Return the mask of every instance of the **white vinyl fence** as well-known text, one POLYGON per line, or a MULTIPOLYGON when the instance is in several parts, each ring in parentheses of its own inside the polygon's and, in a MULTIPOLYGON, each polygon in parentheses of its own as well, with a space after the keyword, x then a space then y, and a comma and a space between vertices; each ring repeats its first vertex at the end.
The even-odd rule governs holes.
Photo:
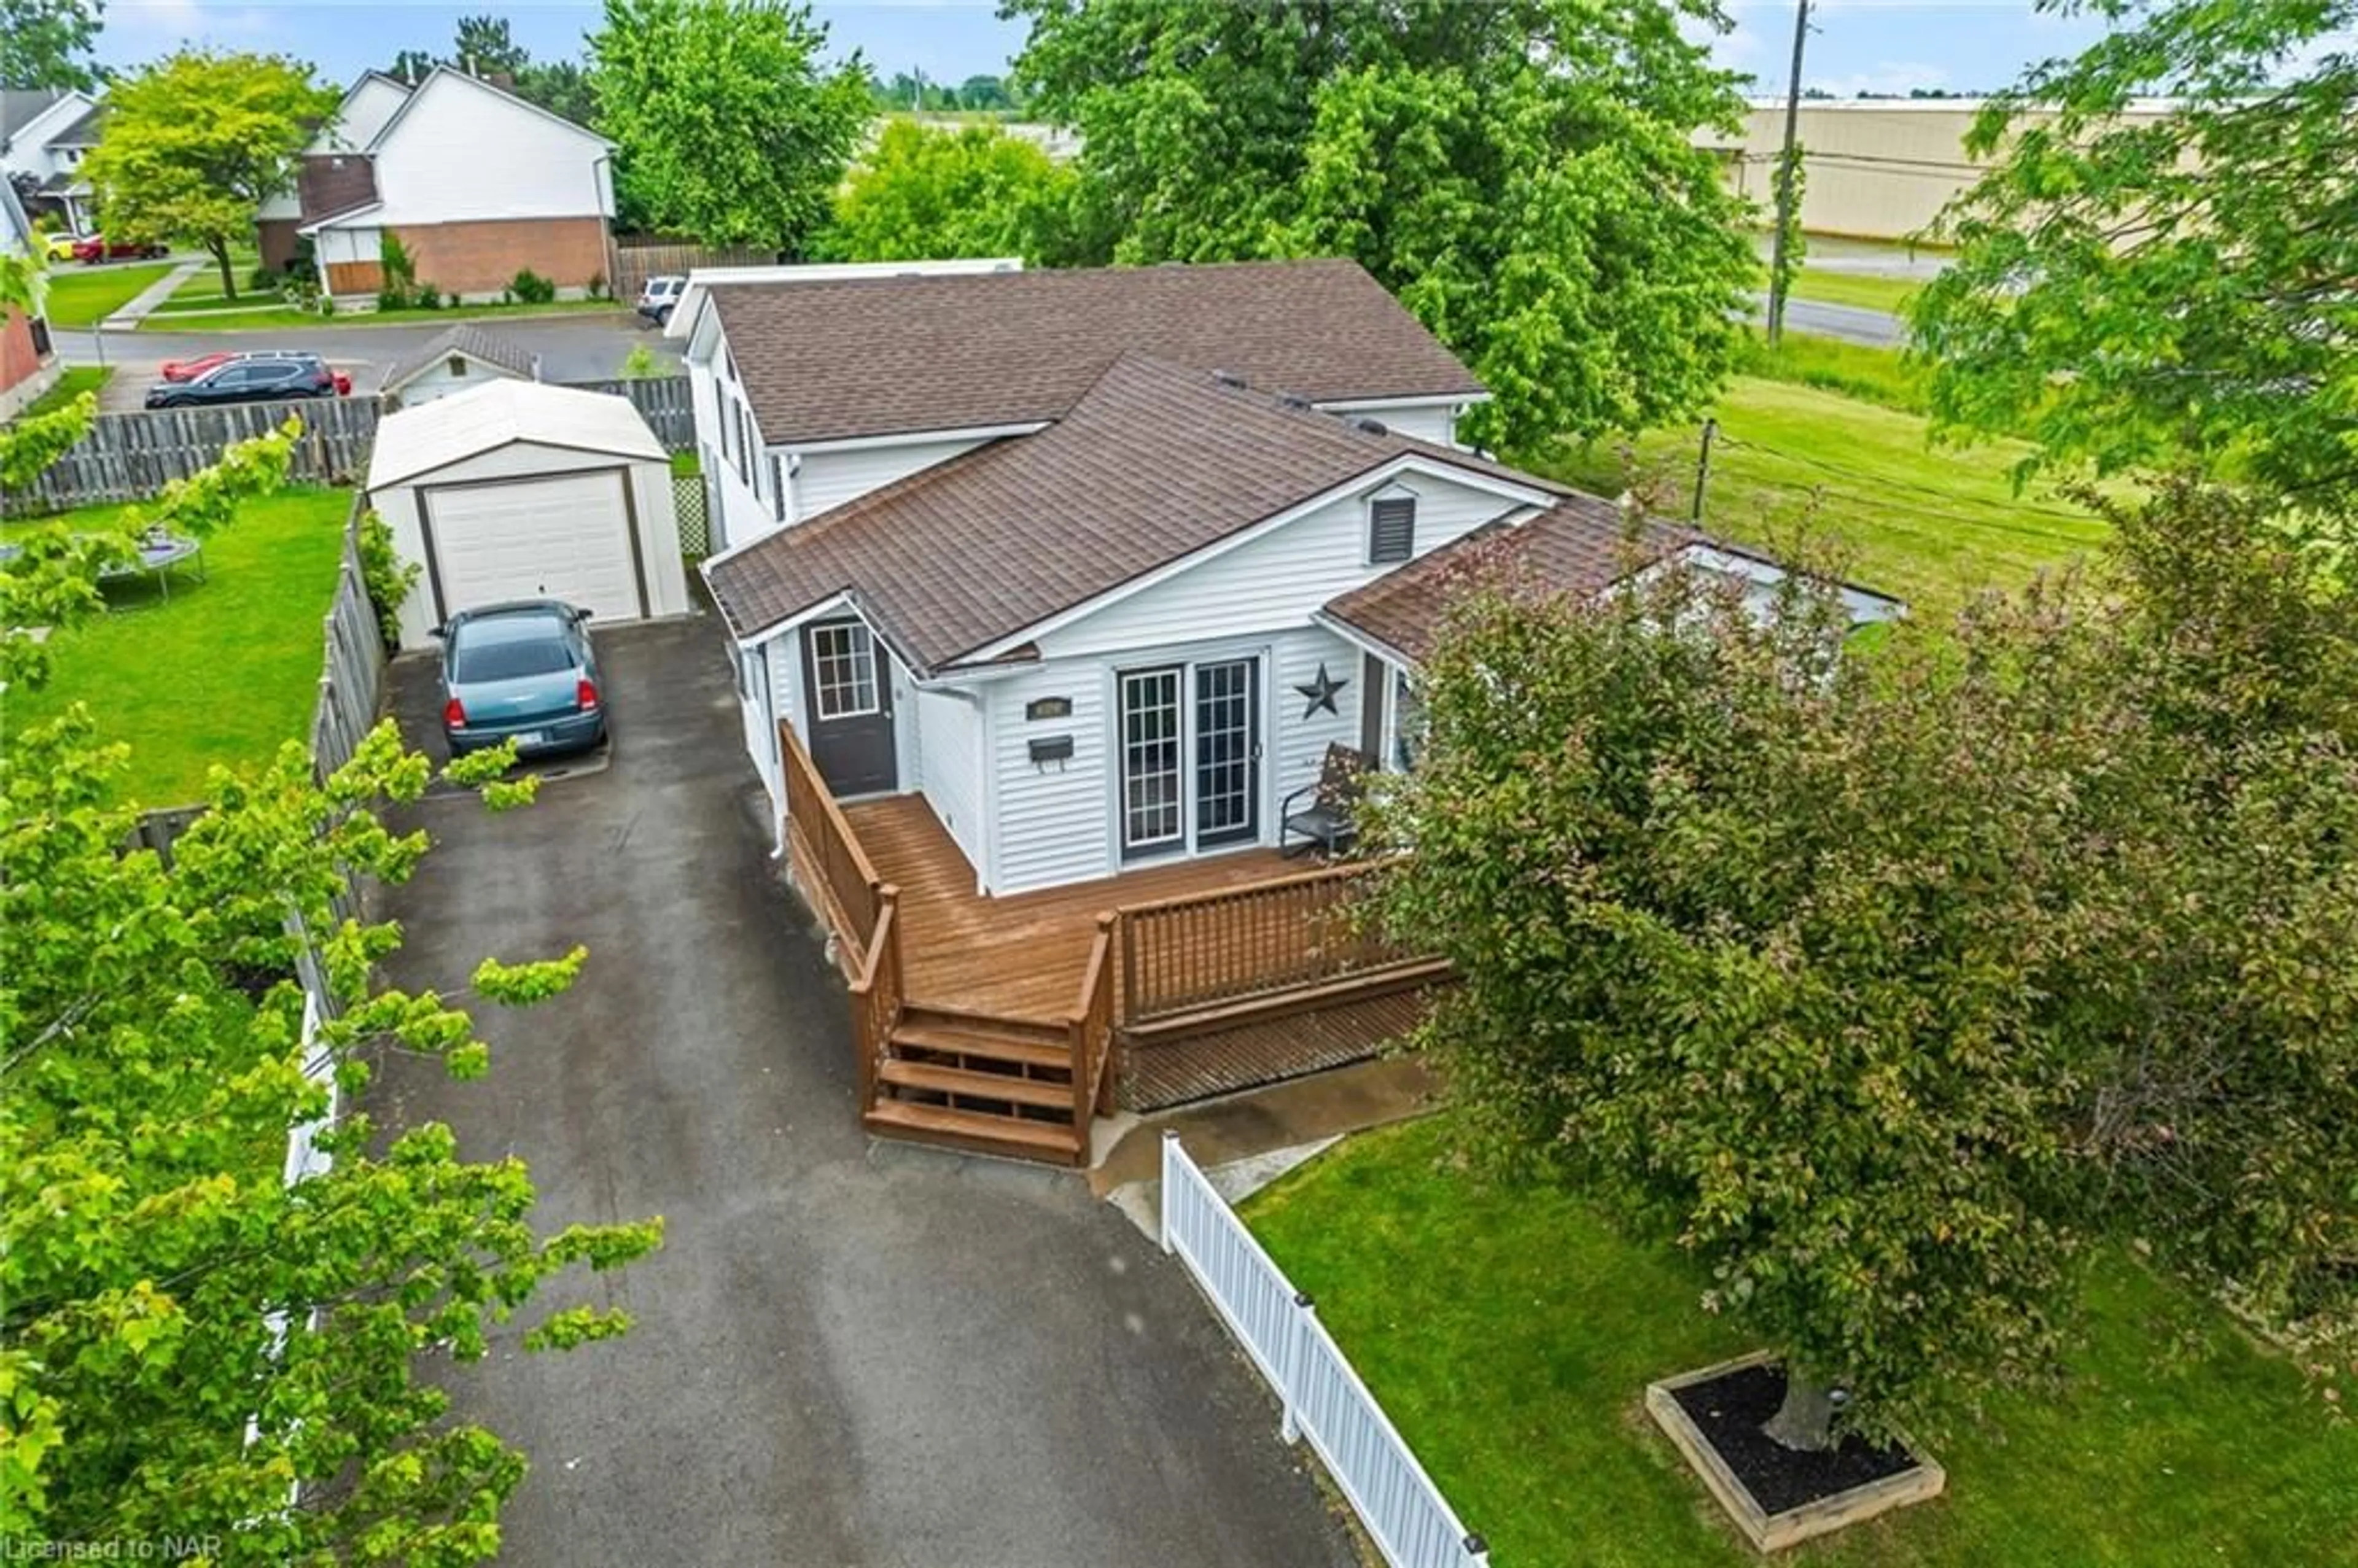
POLYGON ((1306 1436, 1392 1568, 1488 1568, 1487 1546, 1466 1529, 1318 1319, 1311 1298, 1294 1288, 1185 1152, 1175 1132, 1166 1132, 1162 1144, 1161 1245, 1179 1257, 1282 1401, 1285 1440, 1306 1436))

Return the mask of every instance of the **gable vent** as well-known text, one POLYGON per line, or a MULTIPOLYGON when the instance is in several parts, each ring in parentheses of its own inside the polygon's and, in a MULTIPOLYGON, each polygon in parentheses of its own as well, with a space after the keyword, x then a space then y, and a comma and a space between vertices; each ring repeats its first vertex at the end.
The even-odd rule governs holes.
POLYGON ((1388 427, 1379 420, 1364 416, 1352 416, 1346 421, 1351 428, 1371 436, 1382 437, 1389 434, 1388 427))
POLYGON ((1247 388, 1248 384, 1245 377, 1235 373, 1223 370, 1215 370, 1212 373, 1215 383, 1224 387, 1241 390, 1247 388))
POLYGON ((1405 495, 1375 499, 1369 509, 1368 560, 1372 563, 1386 564, 1408 561, 1414 554, 1415 499, 1405 495))

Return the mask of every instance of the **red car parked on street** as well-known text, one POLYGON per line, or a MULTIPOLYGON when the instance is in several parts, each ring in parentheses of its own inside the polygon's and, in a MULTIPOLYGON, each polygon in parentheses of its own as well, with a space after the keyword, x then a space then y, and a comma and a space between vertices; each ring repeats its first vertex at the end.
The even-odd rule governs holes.
POLYGON ((74 258, 81 264, 92 265, 107 260, 160 258, 168 254, 168 247, 162 244, 136 244, 127 242, 110 242, 102 235, 92 235, 78 242, 73 248, 74 258))

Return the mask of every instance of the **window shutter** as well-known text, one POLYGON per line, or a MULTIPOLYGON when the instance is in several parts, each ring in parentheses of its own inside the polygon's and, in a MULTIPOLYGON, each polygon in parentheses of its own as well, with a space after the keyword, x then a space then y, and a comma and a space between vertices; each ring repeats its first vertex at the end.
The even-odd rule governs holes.
POLYGON ((1368 558, 1373 563, 1396 563, 1409 560, 1414 552, 1415 500, 1406 497, 1391 497, 1376 500, 1371 505, 1368 558))
POLYGON ((772 481, 774 521, 784 522, 786 515, 786 478, 784 455, 774 452, 770 455, 770 472, 772 481))

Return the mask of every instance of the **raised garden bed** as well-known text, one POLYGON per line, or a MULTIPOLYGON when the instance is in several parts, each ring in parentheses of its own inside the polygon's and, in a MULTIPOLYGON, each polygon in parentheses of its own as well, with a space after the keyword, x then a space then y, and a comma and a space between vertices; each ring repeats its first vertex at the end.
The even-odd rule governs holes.
POLYGON ((1753 1545, 1763 1552, 1775 1551, 1903 1506, 1937 1497, 1946 1485, 1942 1466, 1902 1445, 1878 1446, 1847 1436, 1828 1452, 1808 1453, 1788 1449, 1760 1430, 1784 1399, 1786 1377, 1771 1353, 1759 1352, 1651 1384, 1646 1392, 1646 1408, 1753 1545))

